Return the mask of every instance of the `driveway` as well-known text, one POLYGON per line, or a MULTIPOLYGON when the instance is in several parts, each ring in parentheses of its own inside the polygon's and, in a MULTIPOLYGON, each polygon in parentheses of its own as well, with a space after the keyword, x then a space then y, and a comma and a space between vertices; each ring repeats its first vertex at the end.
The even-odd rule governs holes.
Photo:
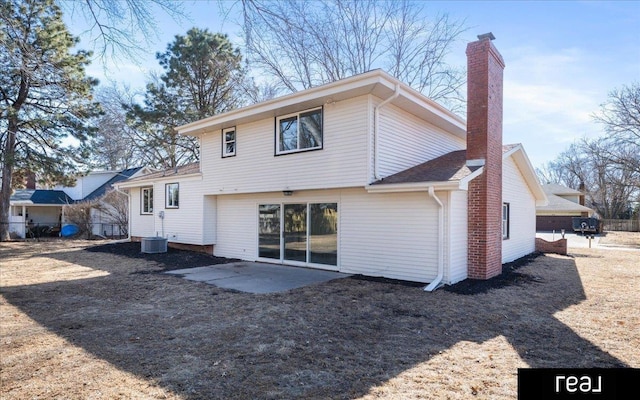
MULTIPOLYGON (((567 239, 567 244, 568 248, 608 248, 605 246, 599 244, 602 235, 595 235, 594 239, 590 240, 586 237, 575 233, 565 233, 564 238, 567 239)), ((535 237, 541 238, 549 242, 561 239, 562 238, 562 234, 558 232, 537 232, 535 237)))

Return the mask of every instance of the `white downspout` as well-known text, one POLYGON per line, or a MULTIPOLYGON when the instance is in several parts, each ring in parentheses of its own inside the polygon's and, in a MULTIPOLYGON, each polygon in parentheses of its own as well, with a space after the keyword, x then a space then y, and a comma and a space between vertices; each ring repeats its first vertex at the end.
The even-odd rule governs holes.
POLYGON ((433 186, 429 186, 429 196, 435 200, 438 204, 439 208, 438 213, 438 272, 436 278, 428 285, 424 289, 424 291, 428 291, 430 292, 436 289, 442 280, 444 275, 444 208, 443 204, 439 198, 435 195, 435 191, 433 186))
POLYGON ((378 133, 379 129, 379 110, 384 106, 399 96, 400 92, 400 85, 396 83, 395 87, 394 94, 376 106, 374 108, 374 181, 380 180, 379 175, 378 159, 379 147, 378 133))
POLYGON ((127 221, 128 219, 127 233, 128 235, 126 241, 131 241, 131 212, 132 206, 131 201, 130 194, 121 190, 116 186, 114 184, 114 190, 119 193, 123 194, 127 197, 128 201, 128 216, 127 221))

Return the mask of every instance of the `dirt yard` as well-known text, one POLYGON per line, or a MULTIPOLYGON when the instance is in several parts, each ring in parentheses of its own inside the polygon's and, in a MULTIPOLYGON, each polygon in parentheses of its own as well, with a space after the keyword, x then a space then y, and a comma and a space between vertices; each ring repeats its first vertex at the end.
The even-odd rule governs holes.
POLYGON ((567 256, 544 255, 508 267, 503 277, 489 283, 468 282, 428 294, 414 285, 353 277, 281 293, 258 295, 231 291, 158 273, 162 270, 225 260, 173 250, 165 255, 141 255, 135 245, 96 246, 96 242, 58 241, 34 243, 0 243, 0 399, 470 399, 516 399, 518 367, 640 367, 640 251, 575 249, 567 256))

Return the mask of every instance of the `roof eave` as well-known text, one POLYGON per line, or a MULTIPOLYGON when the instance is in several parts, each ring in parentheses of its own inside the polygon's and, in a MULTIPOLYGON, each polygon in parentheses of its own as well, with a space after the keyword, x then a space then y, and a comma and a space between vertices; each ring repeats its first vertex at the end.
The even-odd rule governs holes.
POLYGON ((370 193, 388 193, 411 192, 428 192, 430 187, 432 187, 436 190, 442 190, 446 191, 457 190, 462 190, 461 181, 434 181, 430 182, 413 182, 389 184, 383 183, 368 185, 364 188, 370 193))
POLYGON ((147 186, 152 183, 157 181, 170 180, 180 180, 202 177, 202 172, 196 172, 187 174, 179 175, 159 176, 147 178, 142 177, 132 180, 128 180, 117 183, 113 185, 118 189, 134 188, 137 187, 147 186))
POLYGON ((380 98, 388 98, 394 93, 396 86, 400 87, 401 94, 395 102, 399 107, 409 109, 415 113, 421 115, 434 125, 462 139, 466 138, 466 122, 460 117, 416 91, 382 70, 375 70, 338 81, 312 88, 203 119, 175 128, 180 135, 195 136, 244 123, 254 122, 261 119, 273 117, 306 108, 316 107, 367 94, 372 94, 380 98))
POLYGON ((536 175, 533 167, 522 145, 520 143, 508 151, 503 153, 503 160, 513 156, 514 159, 528 186, 535 198, 536 206, 542 206, 548 204, 548 199, 536 175))

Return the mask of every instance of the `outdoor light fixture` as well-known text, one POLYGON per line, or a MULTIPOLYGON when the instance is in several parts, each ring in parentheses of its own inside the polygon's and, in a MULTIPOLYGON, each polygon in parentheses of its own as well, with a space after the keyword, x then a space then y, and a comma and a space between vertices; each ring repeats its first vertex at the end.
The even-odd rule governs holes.
POLYGON ((284 196, 292 196, 293 192, 292 190, 283 190, 283 192, 282 192, 284 196))

